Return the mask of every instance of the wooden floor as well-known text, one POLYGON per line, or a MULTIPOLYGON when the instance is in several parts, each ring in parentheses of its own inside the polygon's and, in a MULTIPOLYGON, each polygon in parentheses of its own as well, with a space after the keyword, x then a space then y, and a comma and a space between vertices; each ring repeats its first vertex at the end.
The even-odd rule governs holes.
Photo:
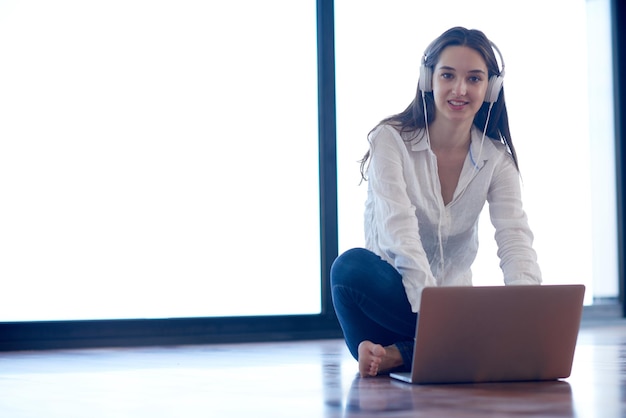
POLYGON ((558 382, 422 386, 403 384, 385 377, 362 379, 356 376, 357 364, 349 355, 341 340, 280 343, 49 351, 0 353, 0 418, 40 417, 152 417, 432 417, 596 417, 601 418, 626 417, 626 322, 614 320, 606 324, 582 324, 571 377, 558 382))

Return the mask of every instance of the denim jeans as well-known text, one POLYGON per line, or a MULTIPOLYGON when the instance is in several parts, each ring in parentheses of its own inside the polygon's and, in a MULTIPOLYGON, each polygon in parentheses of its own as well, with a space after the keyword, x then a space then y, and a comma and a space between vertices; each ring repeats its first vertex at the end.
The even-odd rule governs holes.
POLYGON ((404 369, 411 369, 417 315, 411 311, 411 307, 406 295, 401 276, 393 266, 370 251, 362 248, 354 248, 340 255, 333 263, 330 276, 332 297, 335 310, 342 329, 347 346, 354 358, 358 360, 358 345, 365 339, 384 346, 395 344, 403 357, 404 369))

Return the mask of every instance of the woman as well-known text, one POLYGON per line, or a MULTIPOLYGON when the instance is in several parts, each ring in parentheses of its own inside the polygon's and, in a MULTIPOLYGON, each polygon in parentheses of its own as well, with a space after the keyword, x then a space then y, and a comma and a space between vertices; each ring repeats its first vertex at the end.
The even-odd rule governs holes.
POLYGON ((500 71, 494 51, 500 53, 481 31, 455 27, 445 32, 431 43, 424 54, 416 96, 405 111, 382 120, 368 135, 370 148, 361 163, 361 172, 368 185, 365 219, 366 248, 351 249, 336 259, 331 270, 331 285, 334 306, 349 349, 358 362, 361 376, 370 376, 411 367, 413 343, 422 290, 428 286, 472 286, 471 267, 478 250, 478 219, 485 202, 489 202, 489 212, 494 228, 505 285, 541 284, 541 274, 532 245, 533 238, 522 206, 517 157, 511 139, 503 90, 504 62, 500 71))

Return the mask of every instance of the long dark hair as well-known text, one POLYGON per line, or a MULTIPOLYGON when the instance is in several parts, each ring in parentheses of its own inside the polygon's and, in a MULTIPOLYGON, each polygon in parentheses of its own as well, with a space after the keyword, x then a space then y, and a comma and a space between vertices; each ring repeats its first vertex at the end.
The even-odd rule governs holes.
MULTIPOLYGON (((483 57, 488 69, 489 77, 500 74, 500 69, 491 43, 484 33, 478 30, 461 27, 453 27, 442 34, 429 45, 424 54, 424 65, 434 70, 442 52, 447 46, 464 46, 474 49, 483 57)), ((382 124, 391 124, 402 133, 423 133, 423 128, 434 121, 436 116, 433 92, 422 92, 418 84, 417 92, 413 100, 404 111, 386 118, 379 122, 374 129, 382 124), (426 106, 427 120, 424 112, 424 105, 422 101, 422 93, 426 106)), ((511 139, 508 118, 503 89, 501 89, 497 100, 492 107, 486 132, 487 136, 506 145, 519 172, 517 155, 511 139)), ((484 102, 474 118, 473 124, 482 131, 484 130, 490 104, 484 102)), ((359 164, 362 178, 366 180, 367 163, 370 157, 369 149, 359 164)))

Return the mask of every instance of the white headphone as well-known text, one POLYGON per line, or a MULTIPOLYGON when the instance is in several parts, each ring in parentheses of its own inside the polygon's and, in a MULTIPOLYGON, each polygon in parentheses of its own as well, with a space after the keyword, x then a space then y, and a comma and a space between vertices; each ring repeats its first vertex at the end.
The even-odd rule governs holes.
MULTIPOLYGON (((505 64, 501 53, 497 46, 490 41, 491 46, 497 53, 500 58, 502 68, 499 75, 492 75, 489 79, 484 101, 488 103, 494 103, 497 101, 500 92, 502 88, 505 71, 505 64)), ((432 80, 433 76, 432 71, 432 67, 426 66, 425 64, 427 57, 427 53, 422 57, 420 73, 418 84, 419 88, 424 92, 432 92, 432 80)))

